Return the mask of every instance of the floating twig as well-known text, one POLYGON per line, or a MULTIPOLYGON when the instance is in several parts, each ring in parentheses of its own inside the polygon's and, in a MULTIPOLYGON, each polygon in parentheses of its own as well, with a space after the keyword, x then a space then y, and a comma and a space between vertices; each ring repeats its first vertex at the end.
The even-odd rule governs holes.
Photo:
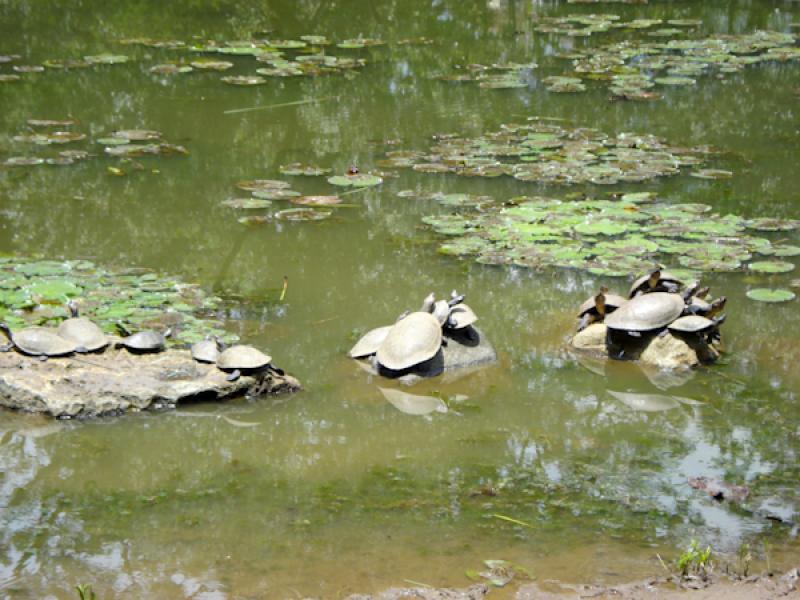
POLYGON ((284 275, 283 280, 283 286, 279 301, 283 301, 285 297, 287 289, 288 289, 288 276, 284 275))
POLYGON ((495 513, 490 516, 495 518, 510 522, 516 524, 530 528, 533 528, 533 525, 523 521, 519 520, 500 514, 495 513))
POLYGON ((329 97, 317 98, 309 98, 291 102, 242 108, 223 111, 223 114, 236 114, 283 107, 293 106, 316 103, 328 100, 337 99, 340 97, 336 96, 327 96, 329 97))

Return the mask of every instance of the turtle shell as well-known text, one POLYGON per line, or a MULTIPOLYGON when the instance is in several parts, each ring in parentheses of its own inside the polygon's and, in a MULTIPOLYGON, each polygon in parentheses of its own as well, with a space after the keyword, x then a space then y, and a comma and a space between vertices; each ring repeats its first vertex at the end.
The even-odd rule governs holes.
POLYGON ((129 349, 141 351, 159 351, 164 349, 166 342, 164 335, 154 331, 142 331, 123 338, 120 343, 129 349))
POLYGON ((468 305, 461 303, 451 308, 448 322, 448 326, 452 329, 462 329, 467 327, 477 321, 478 317, 468 305))
POLYGON ((220 354, 217 341, 208 339, 194 343, 191 347, 191 354, 193 359, 199 362, 212 363, 216 362, 220 354))
POLYGON ((376 353, 377 361, 386 368, 392 370, 404 370, 432 358, 440 350, 442 339, 442 329, 438 321, 432 314, 424 312, 413 312, 394 324, 376 353))
MULTIPOLYGON (((635 280, 630 289, 629 296, 632 297, 645 285, 653 273, 648 273, 643 275, 635 280)), ((677 284, 678 286, 682 286, 685 284, 675 276, 666 271, 661 271, 659 279, 659 282, 668 282, 677 284)))
POLYGON ((352 358, 362 358, 376 353, 378 349, 393 326, 384 326, 372 330, 368 332, 361 338, 360 338, 347 354, 352 358))
MULTIPOLYGON (((629 300, 617 294, 607 293, 605 294, 606 312, 608 313, 612 312, 629 300)), ((580 307, 578 316, 581 317, 596 308, 595 296, 591 296, 580 307)))
POLYGON ((252 370, 259 369, 266 366, 271 362, 272 358, 252 346, 244 345, 235 345, 222 352, 217 359, 217 367, 224 370, 252 370))
POLYGON ((42 327, 30 327, 16 331, 12 334, 11 339, 19 351, 25 354, 36 356, 58 356, 70 354, 75 351, 76 344, 61 337, 54 329, 42 327))
POLYGON ((605 323, 609 329, 629 331, 648 331, 661 328, 671 323, 682 314, 685 305, 681 295, 664 292, 654 292, 634 297, 605 318, 605 323))
POLYGON ((710 311, 712 307, 711 303, 704 300, 695 296, 691 296, 689 303, 689 307, 690 311, 694 314, 705 315, 710 311))
POLYGON ((667 327, 671 331, 686 333, 699 333, 708 330, 716 325, 714 321, 705 317, 698 315, 687 315, 677 319, 667 327))
POLYGON ((109 339, 98 325, 86 318, 80 317, 73 317, 62 322, 57 329, 57 334, 61 337, 73 343, 77 346, 82 347, 91 352, 99 350, 109 344, 109 339))

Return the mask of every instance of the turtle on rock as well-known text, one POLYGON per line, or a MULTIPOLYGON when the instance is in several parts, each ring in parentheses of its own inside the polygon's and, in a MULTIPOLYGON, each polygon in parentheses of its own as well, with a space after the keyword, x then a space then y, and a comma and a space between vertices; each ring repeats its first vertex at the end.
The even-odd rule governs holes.
POLYGON ((142 331, 132 334, 120 323, 116 323, 117 327, 124 336, 116 345, 124 347, 129 351, 135 354, 151 353, 155 353, 163 351, 166 345, 166 338, 170 336, 172 332, 169 328, 162 333, 151 330, 142 331))
POLYGON ((678 294, 663 292, 652 292, 634 297, 605 318, 605 324, 610 331, 624 332, 634 337, 639 337, 645 332, 661 330, 683 314, 685 305, 683 300, 678 294))
POLYGON ((271 364, 272 357, 249 345, 244 345, 238 344, 225 349, 220 353, 216 361, 217 368, 230 373, 226 378, 229 381, 236 381, 243 374, 253 374, 262 372, 272 371, 282 376, 284 372, 271 364))
POLYGON ((395 371, 405 370, 434 357, 442 345, 442 328, 438 320, 429 312, 418 311, 411 313, 393 325, 383 342, 376 352, 376 359, 378 363, 387 369, 395 371))
POLYGON ((604 286, 600 288, 599 293, 589 298, 580 306, 578 318, 580 319, 577 331, 580 332, 593 323, 599 323, 603 321, 607 315, 612 313, 625 303, 627 299, 617 294, 609 293, 608 288, 604 286))
POLYGON ((57 334, 61 337, 73 343, 80 348, 84 348, 89 352, 97 352, 105 349, 110 343, 109 339, 98 325, 86 318, 79 316, 78 306, 72 299, 66 304, 72 316, 62 322, 57 329, 57 334))
POLYGON ((77 352, 86 352, 85 348, 77 346, 74 342, 62 338, 54 329, 42 327, 29 327, 12 332, 6 323, 0 323, 0 330, 6 337, 9 343, 4 346, 0 347, 0 351, 6 352, 14 348, 22 354, 39 357, 42 361, 50 357, 64 356, 77 352))
POLYGON ((658 267, 648 274, 642 276, 635 280, 630 289, 629 297, 633 298, 637 295, 656 292, 662 292, 677 293, 679 289, 683 286, 683 282, 673 275, 665 271, 658 267))
POLYGON ((205 363, 216 363, 223 344, 220 339, 216 336, 213 337, 207 336, 206 339, 196 342, 192 345, 190 349, 192 357, 195 361, 205 363))

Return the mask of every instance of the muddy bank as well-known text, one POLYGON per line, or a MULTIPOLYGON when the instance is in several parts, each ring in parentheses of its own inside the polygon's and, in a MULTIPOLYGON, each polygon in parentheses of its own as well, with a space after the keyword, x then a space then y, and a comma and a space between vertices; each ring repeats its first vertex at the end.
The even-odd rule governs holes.
POLYGON ((110 349, 101 354, 77 355, 43 361, 14 352, 0 353, 0 406, 59 417, 93 416, 139 410, 167 408, 181 403, 196 401, 221 401, 242 396, 278 395, 300 390, 300 383, 291 376, 272 373, 241 377, 235 381, 227 381, 226 374, 213 365, 195 362, 187 350, 168 350, 154 354, 132 354, 124 350, 110 349))
MULTIPOLYGON (((654 578, 632 583, 617 585, 569 584, 547 579, 520 585, 515 594, 502 596, 516 600, 564 600, 592 598, 626 600, 639 600, 645 598, 664 600, 769 600, 783 598, 800 598, 800 570, 795 568, 782 575, 757 575, 737 580, 712 574, 706 579, 692 578, 681 580, 677 578, 654 578)), ((391 588, 375 594, 357 594, 348 596, 345 600, 479 600, 488 596, 492 588, 481 584, 464 589, 404 588, 391 588)))

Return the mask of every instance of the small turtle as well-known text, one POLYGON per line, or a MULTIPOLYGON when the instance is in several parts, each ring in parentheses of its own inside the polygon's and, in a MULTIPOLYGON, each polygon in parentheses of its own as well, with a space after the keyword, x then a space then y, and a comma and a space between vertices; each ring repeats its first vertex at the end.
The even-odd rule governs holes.
POLYGON ((458 294, 456 290, 452 290, 450 299, 448 302, 449 306, 452 307, 456 306, 456 305, 464 302, 465 298, 465 294, 458 294))
POLYGON ((213 337, 207 337, 203 340, 195 343, 191 346, 191 354, 193 359, 198 362, 209 363, 215 363, 217 360, 223 344, 219 338, 215 336, 213 337))
POLYGON ((89 352, 95 352, 104 349, 109 345, 110 341, 100 327, 90 320, 79 316, 78 305, 71 300, 66 304, 72 316, 61 323, 57 330, 57 334, 61 337, 75 344, 78 348, 83 349, 89 352))
POLYGON ((452 307, 445 326, 451 329, 458 330, 463 329, 473 324, 478 318, 472 309, 466 304, 461 303, 452 307))
POLYGON ((366 333, 351 349, 347 354, 352 358, 363 358, 375 354, 380 346, 383 342, 392 326, 384 326, 372 330, 366 333))
POLYGON ((448 318, 451 312, 451 308, 447 300, 437 300, 434 304, 432 312, 433 316, 439 321, 440 325, 444 325, 448 318))
POLYGON ((666 328, 671 332, 687 336, 694 335, 710 343, 714 338, 719 336, 719 326, 725 321, 725 314, 719 317, 709 318, 697 315, 687 315, 677 319, 666 328))
POLYGON ((653 293, 642 294, 631 299, 605 318, 605 324, 609 330, 626 332, 635 337, 641 337, 642 332, 652 331, 662 329, 679 317, 683 312, 685 305, 682 298, 678 294, 662 292, 651 292, 653 293))
POLYGON ((608 288, 601 287, 600 292, 596 295, 589 298, 581 305, 578 316, 580 320, 577 331, 583 331, 589 324, 603 321, 606 315, 611 313, 628 301, 620 295, 608 293, 608 288))
POLYGON ((152 330, 148 330, 129 335, 129 332, 122 324, 118 323, 117 327, 125 336, 118 342, 117 346, 123 346, 129 351, 135 353, 154 353, 163 351, 166 344, 166 338, 171 335, 171 329, 168 328, 163 334, 152 330))
POLYGON ((711 318, 715 315, 720 313, 723 309, 727 301, 727 298, 723 296, 711 302, 702 299, 695 296, 690 298, 688 303, 684 312, 689 315, 697 315, 711 318))
POLYGON ((7 324, 0 322, 0 330, 10 342, 0 349, 5 352, 13 348, 23 354, 40 357, 42 361, 52 356, 64 356, 83 349, 76 346, 74 342, 67 340, 58 335, 54 329, 42 327, 28 327, 12 333, 7 324))
POLYGON ((410 314, 393 325, 383 342, 377 350, 376 357, 378 363, 388 369, 398 371, 407 369, 434 357, 441 347, 442 341, 442 329, 437 319, 428 312, 417 311, 410 314))
POLYGON ((235 345, 226 349, 220 353, 216 361, 217 367, 221 370, 230 372, 226 379, 229 381, 235 381, 244 373, 253 373, 271 368, 280 375, 282 371, 271 366, 272 357, 268 356, 252 346, 246 345, 235 345))
POLYGON ((635 280, 630 289, 629 296, 631 298, 643 293, 664 292, 676 293, 683 286, 683 282, 673 275, 656 267, 656 269, 648 274, 642 276, 635 280))

